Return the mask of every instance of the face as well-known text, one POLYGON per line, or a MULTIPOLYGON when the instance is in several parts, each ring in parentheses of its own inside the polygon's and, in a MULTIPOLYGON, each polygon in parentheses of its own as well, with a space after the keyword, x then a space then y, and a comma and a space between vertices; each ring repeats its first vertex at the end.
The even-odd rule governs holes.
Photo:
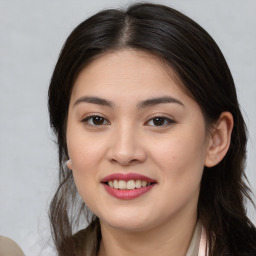
POLYGON ((118 229, 147 230, 172 221, 179 216, 188 218, 196 214, 200 183, 204 166, 206 159, 208 146, 204 119, 199 105, 184 92, 171 77, 172 70, 164 65, 162 61, 155 56, 141 51, 129 50, 124 50, 116 52, 108 53, 95 60, 81 71, 74 85, 71 97, 68 115, 66 136, 69 156, 71 160, 67 165, 72 171, 78 191, 88 207, 100 218, 101 222, 118 229))

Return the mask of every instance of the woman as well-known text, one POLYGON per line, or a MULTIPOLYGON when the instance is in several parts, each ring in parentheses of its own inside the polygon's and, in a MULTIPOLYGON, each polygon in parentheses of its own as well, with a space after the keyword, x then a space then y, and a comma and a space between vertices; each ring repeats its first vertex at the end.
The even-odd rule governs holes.
POLYGON ((250 191, 245 182, 244 166, 246 147, 246 128, 240 111, 233 80, 223 55, 214 41, 199 25, 176 10, 164 6, 151 4, 136 4, 125 10, 108 10, 100 12, 81 23, 67 39, 55 68, 49 89, 49 102, 50 122, 58 138, 60 171, 58 189, 51 203, 50 214, 53 236, 59 255, 205 255, 256 255, 256 229, 246 215, 245 199, 250 199, 250 191), (85 227, 83 216, 87 218, 89 226, 80 230, 81 224, 85 227))

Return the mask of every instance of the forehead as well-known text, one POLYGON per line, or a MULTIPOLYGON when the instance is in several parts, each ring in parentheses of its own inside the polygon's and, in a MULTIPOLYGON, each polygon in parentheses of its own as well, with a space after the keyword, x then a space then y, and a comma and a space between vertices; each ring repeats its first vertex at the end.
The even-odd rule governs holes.
POLYGON ((128 49, 106 53, 98 57, 86 66, 79 74, 74 84, 71 100, 84 94, 99 94, 105 97, 111 97, 123 95, 127 97, 132 96, 133 99, 139 96, 150 97, 155 96, 155 94, 159 94, 163 95, 169 92, 173 96, 180 96, 185 94, 182 90, 176 75, 172 69, 164 60, 157 56, 144 51, 129 49, 128 49))

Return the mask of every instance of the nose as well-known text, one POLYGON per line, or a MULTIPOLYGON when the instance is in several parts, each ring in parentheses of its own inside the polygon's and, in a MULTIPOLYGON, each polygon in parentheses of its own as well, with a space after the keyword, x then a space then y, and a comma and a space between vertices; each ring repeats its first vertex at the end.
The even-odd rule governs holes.
POLYGON ((129 166, 138 163, 144 162, 146 158, 146 152, 144 148, 143 143, 140 136, 136 130, 137 129, 132 129, 131 127, 123 126, 124 127, 120 127, 114 131, 110 139, 111 141, 110 143, 111 145, 107 154, 108 159, 113 163, 117 163, 123 166, 129 166))

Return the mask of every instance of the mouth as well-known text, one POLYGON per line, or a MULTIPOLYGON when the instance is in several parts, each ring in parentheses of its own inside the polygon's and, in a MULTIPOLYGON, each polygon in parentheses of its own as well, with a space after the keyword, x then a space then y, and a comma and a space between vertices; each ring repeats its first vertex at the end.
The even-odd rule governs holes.
POLYGON ((116 173, 108 176, 104 178, 101 182, 104 186, 106 190, 108 193, 116 198, 125 200, 134 199, 151 190, 157 183, 156 181, 146 176, 134 173, 123 174, 121 173, 116 173))
POLYGON ((125 180, 120 180, 114 179, 116 180, 112 180, 105 182, 104 183, 104 184, 112 188, 122 190, 131 190, 138 189, 150 186, 156 183, 157 182, 148 182, 145 180, 138 180, 140 179, 134 180, 132 179, 127 181, 125 180))

